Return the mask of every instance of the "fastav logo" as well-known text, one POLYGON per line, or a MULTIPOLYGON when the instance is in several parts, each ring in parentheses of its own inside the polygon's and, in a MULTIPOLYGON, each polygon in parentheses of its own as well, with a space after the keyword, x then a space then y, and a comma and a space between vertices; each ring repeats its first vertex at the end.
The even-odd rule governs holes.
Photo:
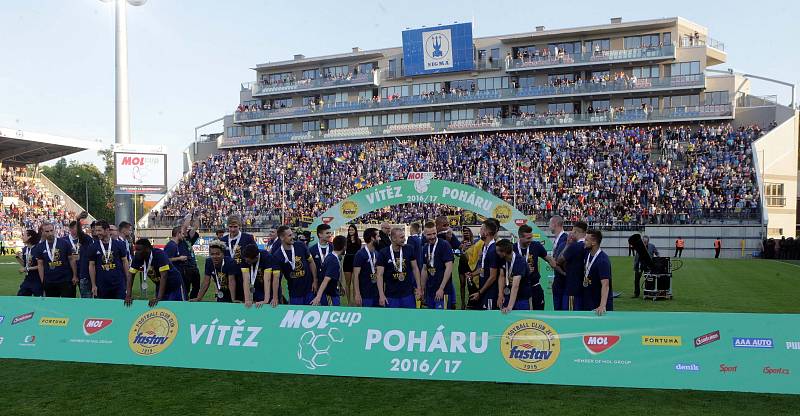
POLYGON ((618 335, 583 335, 583 343, 587 350, 592 354, 599 354, 611 348, 618 343, 621 337, 618 335))
POLYGON ((330 365, 331 360, 330 349, 334 343, 342 343, 344 340, 339 329, 331 326, 326 333, 317 334, 314 330, 309 330, 302 334, 298 343, 297 357, 308 369, 312 370, 330 365))
POLYGON ((258 347, 259 343, 256 339, 264 327, 244 326, 247 320, 241 319, 234 320, 235 325, 219 325, 219 319, 215 318, 208 324, 203 324, 198 326, 193 323, 190 326, 191 343, 194 345, 199 343, 204 334, 206 335, 204 345, 211 345, 237 347, 248 347, 253 348, 258 347), (216 333, 216 342, 214 342, 214 337, 216 333))
POLYGON ((352 218, 356 217, 359 211, 359 206, 355 201, 349 200, 344 200, 340 208, 340 211, 343 216, 347 218, 352 218))
POLYGON ((502 205, 498 205, 494 208, 493 213, 493 217, 502 223, 504 223, 510 220, 512 215, 512 209, 509 205, 503 204, 502 205))
POLYGON ((744 338, 735 337, 733 340, 733 348, 752 348, 769 349, 773 348, 773 339, 769 338, 744 338))
POLYGON ((83 331, 85 335, 90 336, 111 325, 112 321, 111 319, 92 318, 84 319, 83 326, 83 331))
POLYGON ((30 312, 14 317, 12 320, 11 325, 15 325, 24 322, 33 318, 34 314, 34 312, 30 312))
POLYGON ((676 371, 689 372, 699 372, 700 370, 700 366, 694 363, 688 364, 679 363, 674 366, 676 371))
POLYGON ((409 172, 407 179, 413 181, 414 187, 417 193, 423 194, 427 192, 432 179, 434 178, 434 172, 409 172))
POLYGON ((729 373, 736 372, 738 368, 738 366, 729 366, 725 364, 720 364, 720 372, 723 373, 729 373))
POLYGON ((682 345, 682 336, 642 336, 642 345, 649 346, 670 346, 677 347, 682 345))
POLYGON ((42 317, 39 321, 39 326, 43 326, 66 327, 69 321, 69 318, 60 318, 46 317, 42 317))
POLYGON ((764 374, 771 375, 777 374, 782 375, 788 375, 790 374, 790 370, 785 368, 774 368, 767 366, 765 366, 762 370, 764 374))
POLYGON ((717 330, 712 332, 698 337, 694 339, 694 347, 698 347, 709 344, 716 341, 720 340, 720 332, 717 330))
POLYGON ((146 312, 139 316, 134 322, 129 332, 129 346, 133 352, 139 355, 148 356, 156 355, 169 347, 176 337, 178 328, 178 322, 176 317, 171 311, 164 309, 155 309, 146 312))
POLYGON ((532 373, 543 371, 554 365, 558 358, 560 351, 560 339, 556 331, 545 322, 533 319, 524 319, 514 323, 505 330, 502 336, 500 348, 506 362, 512 367, 520 371, 532 373))

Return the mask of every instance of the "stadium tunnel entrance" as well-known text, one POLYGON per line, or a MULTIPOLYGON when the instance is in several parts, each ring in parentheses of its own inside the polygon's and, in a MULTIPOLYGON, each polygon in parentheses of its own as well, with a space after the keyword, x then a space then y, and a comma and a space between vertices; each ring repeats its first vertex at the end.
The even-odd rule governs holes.
MULTIPOLYGON (((310 226, 312 242, 317 238, 314 231, 318 225, 325 223, 335 230, 347 225, 351 221, 361 216, 386 207, 410 203, 424 203, 448 205, 470 211, 484 217, 496 218, 504 229, 516 238, 519 227, 526 223, 533 228, 533 239, 542 243, 548 251, 552 251, 552 240, 520 211, 500 198, 481 189, 469 185, 441 180, 432 179, 433 174, 426 172, 415 172, 408 175, 411 179, 394 181, 362 190, 348 197, 331 207, 320 216, 316 218, 310 226)), ((541 259, 539 265, 546 302, 546 309, 552 310, 552 298, 548 278, 549 266, 541 259)))

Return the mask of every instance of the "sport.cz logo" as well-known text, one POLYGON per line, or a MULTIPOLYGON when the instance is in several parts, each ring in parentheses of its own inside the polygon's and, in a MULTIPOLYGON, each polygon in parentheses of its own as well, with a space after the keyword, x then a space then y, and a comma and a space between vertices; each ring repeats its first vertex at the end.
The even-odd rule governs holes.
POLYGON ((720 364, 720 372, 723 373, 729 373, 736 372, 738 367, 739 366, 729 366, 724 364, 720 364))
POLYGON ((599 354, 611 348, 620 340, 620 336, 616 335, 583 335, 583 343, 587 350, 592 354, 599 354))
POLYGON ((112 321, 111 319, 88 318, 84 321, 83 326, 83 331, 85 335, 89 336, 94 334, 111 325, 112 321))

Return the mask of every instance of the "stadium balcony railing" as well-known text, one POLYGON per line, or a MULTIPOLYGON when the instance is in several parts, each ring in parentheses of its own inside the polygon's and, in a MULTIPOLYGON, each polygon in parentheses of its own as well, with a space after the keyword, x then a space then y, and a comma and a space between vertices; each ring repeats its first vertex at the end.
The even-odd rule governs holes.
POLYGON ((671 58, 675 56, 675 49, 674 45, 666 45, 646 48, 617 50, 591 51, 577 53, 541 56, 533 56, 522 59, 516 58, 511 60, 507 68, 507 72, 513 72, 553 67, 596 64, 671 58))
POLYGON ((269 110, 235 112, 234 122, 243 122, 267 120, 321 114, 355 112, 384 109, 400 109, 436 105, 494 101, 506 101, 522 99, 614 93, 619 92, 631 92, 701 88, 705 86, 705 74, 656 78, 622 79, 593 82, 589 81, 562 86, 528 86, 524 87, 476 91, 472 92, 409 96, 388 99, 346 102, 337 102, 313 107, 309 106, 285 107, 269 110))
POLYGON ((228 147, 295 143, 300 142, 340 139, 352 139, 375 138, 384 136, 445 133, 451 132, 514 129, 527 129, 598 125, 626 123, 648 123, 723 118, 733 116, 733 106, 729 104, 715 105, 689 106, 646 111, 640 109, 601 112, 590 114, 581 114, 533 115, 525 117, 467 120, 428 123, 424 128, 417 128, 419 123, 387 125, 368 127, 360 127, 356 130, 348 129, 344 132, 338 132, 333 136, 325 136, 326 132, 316 131, 230 137, 219 137, 218 147, 228 147), (410 126, 405 128, 400 126, 410 126))
POLYGON ((308 90, 347 86, 370 85, 379 85, 380 75, 380 70, 374 70, 370 73, 366 73, 346 76, 341 78, 335 77, 323 77, 312 79, 303 79, 290 82, 281 82, 270 84, 257 82, 245 83, 242 84, 242 89, 251 91, 253 97, 274 94, 282 94, 308 90))

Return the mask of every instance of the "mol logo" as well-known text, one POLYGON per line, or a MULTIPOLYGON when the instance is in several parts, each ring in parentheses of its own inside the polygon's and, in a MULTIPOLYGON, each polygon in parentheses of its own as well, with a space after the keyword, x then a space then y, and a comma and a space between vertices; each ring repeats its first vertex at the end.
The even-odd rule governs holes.
POLYGON ((163 351, 171 345, 177 335, 178 323, 176 316, 170 311, 165 309, 154 309, 146 312, 138 317, 132 326, 129 335, 129 345, 132 351, 139 355, 148 356, 155 355, 163 351))
POLYGON ((555 330, 543 321, 532 319, 524 319, 514 323, 503 332, 500 348, 505 360, 512 367, 520 371, 532 373, 544 371, 557 362, 560 351, 560 339, 555 330))
POLYGON ((583 343, 587 350, 592 354, 599 354, 611 348, 618 343, 621 337, 617 335, 583 335, 583 343))
POLYGON ((94 334, 111 325, 112 321, 111 319, 90 318, 83 321, 83 331, 85 335, 89 336, 94 334))
POLYGON ((325 224, 330 224, 334 219, 334 217, 328 216, 324 217, 322 217, 322 222, 325 224))
POLYGON ((434 178, 434 172, 409 172, 407 179, 413 181, 415 189, 417 193, 425 193, 427 192, 432 179, 434 178))
POLYGON ((526 219, 515 219, 514 221, 515 225, 520 226, 520 227, 525 224, 526 224, 528 220, 526 219))

